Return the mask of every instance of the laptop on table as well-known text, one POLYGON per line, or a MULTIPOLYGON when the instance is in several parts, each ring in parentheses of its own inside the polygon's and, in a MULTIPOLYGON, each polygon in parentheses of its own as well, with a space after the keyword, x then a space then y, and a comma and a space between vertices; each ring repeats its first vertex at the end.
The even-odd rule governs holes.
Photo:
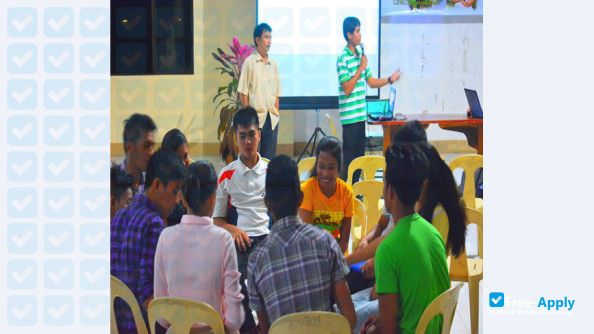
POLYGON ((396 89, 393 87, 391 87, 389 99, 385 100, 373 100, 367 102, 367 108, 368 116, 371 120, 376 121, 383 121, 392 120, 394 115, 394 109, 396 93, 396 89))
POLYGON ((465 92, 470 109, 470 113, 472 117, 479 118, 483 119, 483 115, 482 108, 479 101, 477 92, 474 90, 469 89, 465 88, 465 92))

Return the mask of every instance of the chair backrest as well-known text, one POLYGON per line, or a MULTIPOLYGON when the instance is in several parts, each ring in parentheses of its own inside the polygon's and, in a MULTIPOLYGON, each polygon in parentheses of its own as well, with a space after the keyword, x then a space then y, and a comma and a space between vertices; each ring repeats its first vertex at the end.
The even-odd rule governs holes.
POLYGON ((111 302, 111 333, 118 333, 115 315, 114 304, 116 297, 123 299, 129 306, 132 312, 136 327, 139 334, 147 334, 148 332, 138 303, 136 298, 132 292, 122 281, 115 277, 111 276, 110 288, 111 302))
POLYGON ((476 203, 475 194, 476 190, 475 179, 475 173, 477 169, 483 167, 483 156, 476 154, 472 154, 470 155, 466 155, 460 156, 452 160, 449 165, 449 166, 453 173, 457 168, 463 169, 465 174, 465 181, 463 193, 463 199, 465 203, 466 207, 476 208, 476 203))
POLYGON ((434 212, 431 223, 439 232, 444 242, 447 247, 447 240, 449 232, 449 222, 446 211, 440 205, 434 212))
MULTIPOLYGON (((311 157, 303 159, 298 163, 298 174, 302 184, 306 180, 302 180, 302 175, 304 172, 308 172, 312 170, 312 169, 315 165, 315 157, 311 157)), ((309 177, 309 176, 310 175, 306 176, 309 177)))
MULTIPOLYGON (((450 262, 450 277, 459 278, 468 277, 469 273, 467 255, 465 249, 457 258, 452 256, 450 262)), ((466 224, 467 227, 472 224, 476 224, 477 226, 479 254, 482 258, 482 245, 483 223, 483 216, 481 212, 475 209, 470 208, 466 208, 465 211, 467 219, 466 224)))
POLYGON ((432 301, 425 309, 418 323, 415 333, 418 334, 424 334, 427 326, 432 319, 439 314, 442 314, 443 318, 443 323, 441 333, 444 334, 450 333, 450 331, 461 288, 464 283, 458 283, 458 284, 444 292, 432 301))
POLYGON ((336 313, 316 311, 309 312, 303 312, 286 315, 279 318, 273 323, 269 331, 270 334, 293 334, 310 333, 347 334, 351 333, 351 329, 348 320, 342 315, 336 313))
POLYGON ((367 220, 363 232, 362 236, 366 235, 378 222, 381 214, 380 200, 383 195, 383 182, 374 180, 372 181, 363 181, 355 183, 352 187, 355 197, 362 195, 363 197, 363 202, 367 216, 367 220))
POLYGON ((361 181, 371 180, 375 180, 375 175, 378 170, 385 168, 385 158, 380 156, 364 156, 356 158, 349 164, 348 169, 348 176, 347 183, 353 185, 353 174, 356 170, 361 169, 361 181))
POLYGON ((351 228, 349 249, 349 253, 353 251, 357 246, 359 242, 364 235, 361 234, 365 231, 367 220, 366 212, 364 204, 359 200, 355 198, 354 201, 354 216, 351 223, 351 228))
POLYGON ((170 325, 175 333, 189 333, 193 324, 200 323, 206 324, 210 326, 214 334, 224 334, 224 329, 222 320, 218 312, 205 303, 180 298, 165 297, 153 299, 148 307, 148 315, 151 332, 155 334, 155 322, 159 319, 165 319, 170 325))
POLYGON ((325 115, 329 122, 330 127, 332 131, 332 134, 333 136, 338 138, 338 133, 336 129, 335 125, 331 117, 326 113, 325 115))

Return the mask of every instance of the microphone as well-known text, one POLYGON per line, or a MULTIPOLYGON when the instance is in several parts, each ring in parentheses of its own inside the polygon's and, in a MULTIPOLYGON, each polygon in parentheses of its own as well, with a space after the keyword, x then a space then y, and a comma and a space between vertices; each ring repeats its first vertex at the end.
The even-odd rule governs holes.
POLYGON ((362 55, 363 57, 365 55, 364 50, 364 43, 361 42, 360 44, 362 55))

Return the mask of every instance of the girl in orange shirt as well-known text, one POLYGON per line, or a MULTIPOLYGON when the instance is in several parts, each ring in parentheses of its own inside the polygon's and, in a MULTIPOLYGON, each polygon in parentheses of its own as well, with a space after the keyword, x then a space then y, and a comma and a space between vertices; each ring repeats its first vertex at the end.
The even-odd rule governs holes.
POLYGON ((354 197, 352 187, 338 177, 341 168, 342 154, 341 142, 335 137, 327 136, 322 138, 316 149, 316 163, 311 172, 311 177, 300 187, 305 195, 299 211, 299 215, 303 222, 313 224, 330 232, 338 242, 344 254, 347 249, 350 235, 351 221, 354 214, 354 197))

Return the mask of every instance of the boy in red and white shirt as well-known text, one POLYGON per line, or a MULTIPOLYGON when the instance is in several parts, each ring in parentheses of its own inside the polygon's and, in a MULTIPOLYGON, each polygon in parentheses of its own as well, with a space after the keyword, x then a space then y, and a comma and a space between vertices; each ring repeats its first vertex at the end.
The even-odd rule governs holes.
POLYGON ((269 233, 269 217, 264 203, 267 162, 262 159, 257 151, 261 136, 257 113, 253 107, 241 108, 234 116, 233 123, 237 143, 240 152, 239 158, 223 168, 219 175, 219 183, 216 195, 216 202, 213 215, 215 224, 227 230, 231 235, 235 244, 237 253, 238 267, 241 277, 242 294, 246 297, 243 302, 246 318, 239 332, 243 333, 250 332, 256 327, 250 308, 246 285, 244 281, 247 277, 247 266, 249 255, 269 233))

